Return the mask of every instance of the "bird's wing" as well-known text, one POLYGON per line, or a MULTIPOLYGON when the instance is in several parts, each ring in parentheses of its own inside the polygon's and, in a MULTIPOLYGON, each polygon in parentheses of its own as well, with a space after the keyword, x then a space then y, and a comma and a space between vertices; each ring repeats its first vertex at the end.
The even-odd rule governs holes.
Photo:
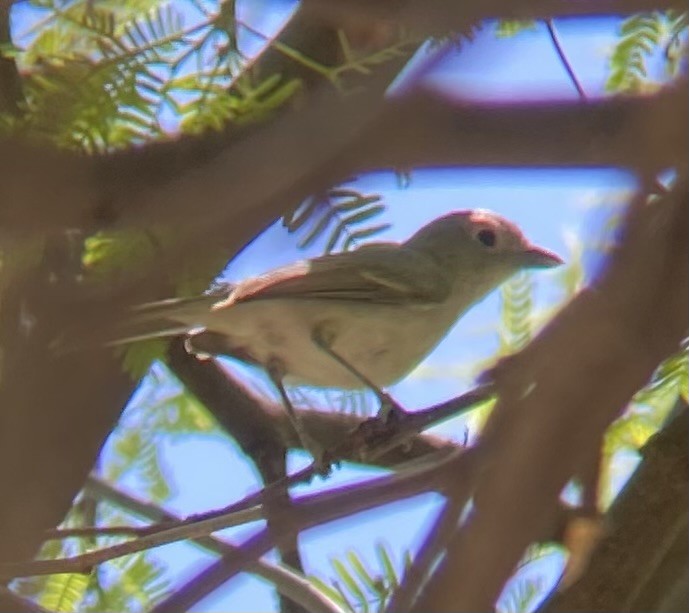
POLYGON ((441 267, 428 256, 395 243, 373 243, 360 248, 354 251, 324 256, 286 266, 238 284, 227 300, 219 302, 213 308, 217 310, 241 302, 282 298, 296 299, 351 300, 374 303, 431 305, 439 303, 446 299, 450 290, 450 282, 441 267))

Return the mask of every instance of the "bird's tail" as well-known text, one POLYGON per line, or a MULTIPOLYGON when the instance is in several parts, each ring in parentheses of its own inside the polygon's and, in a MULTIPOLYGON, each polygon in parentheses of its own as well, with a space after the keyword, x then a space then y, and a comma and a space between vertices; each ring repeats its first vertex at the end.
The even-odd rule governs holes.
POLYGON ((209 310, 220 298, 216 295, 209 294, 188 298, 177 298, 141 304, 124 311, 120 319, 107 325, 83 324, 65 332, 53 342, 51 348, 58 354, 106 346, 116 346, 144 340, 180 335, 203 327, 203 322, 199 319, 201 315, 209 310))

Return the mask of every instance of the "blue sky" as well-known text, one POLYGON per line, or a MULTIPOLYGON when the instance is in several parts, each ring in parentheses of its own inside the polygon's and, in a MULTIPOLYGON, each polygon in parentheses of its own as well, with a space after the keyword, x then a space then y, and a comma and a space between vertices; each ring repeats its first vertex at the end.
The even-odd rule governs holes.
MULTIPOLYGON (((632 177, 617 169, 560 170, 476 169, 433 169, 413 170, 410 184, 402 188, 393 173, 378 172, 359 177, 352 185, 362 192, 380 194, 387 206, 386 219, 393 227, 376 239, 403 240, 428 221, 452 209, 489 208, 518 223, 533 241, 570 259, 577 238, 585 242, 600 223, 598 205, 618 205, 633 186, 632 177)), ((407 75, 414 75, 420 66, 432 67, 418 85, 441 91, 447 96, 496 101, 576 98, 576 93, 542 25, 511 38, 496 39, 492 25, 487 23, 472 42, 427 47, 411 64, 407 75)), ((167 504, 175 513, 186 514, 223 506, 259 486, 253 469, 245 463, 233 442, 222 435, 161 439, 160 455, 174 491, 167 504)), ((433 353, 416 370, 389 391, 408 409, 427 406, 466 391, 477 373, 472 366, 494 354, 498 345, 499 297, 496 292, 467 314, 433 353)), ((353 548, 375 568, 374 546, 381 539, 389 545, 400 562, 403 550, 419 545, 440 498, 427 494, 415 500, 395 504, 303 533, 301 543, 307 572, 330 573, 329 560, 353 548)), ((556 21, 563 46, 589 97, 601 96, 619 19, 556 21)), ((304 251, 297 247, 298 238, 276 223, 253 241, 226 269, 224 277, 237 280, 289 262, 321 253, 323 240, 304 251)), ((197 611, 268 611, 276 608, 273 590, 261 580, 243 574, 196 606, 197 611)), ((176 544, 157 549, 155 555, 167 565, 172 581, 186 579, 212 558, 191 545, 176 544)), ((282 23, 295 3, 283 0, 246 1, 238 3, 241 18, 269 34, 282 23)), ((533 276, 537 309, 546 314, 565 298, 558 270, 540 272, 533 276)), ((460 440, 472 422, 457 418, 437 427, 435 431, 460 440)), ((377 470, 345 466, 327 485, 378 474, 377 470)), ((274 394, 262 373, 229 362, 227 366, 245 374, 263 393, 274 394)), ((239 39, 253 53, 263 40, 245 32, 239 39)), ((559 559, 537 569, 552 580, 560 569, 559 559)), ((256 527, 248 526, 226 532, 236 543, 256 527)), ((304 454, 295 453, 289 458, 293 468, 306 462, 304 454)), ((584 261, 590 271, 595 265, 595 252, 584 261)), ((396 84, 398 93, 407 90, 404 80, 396 84)), ((135 479, 121 484, 136 489, 135 479)))

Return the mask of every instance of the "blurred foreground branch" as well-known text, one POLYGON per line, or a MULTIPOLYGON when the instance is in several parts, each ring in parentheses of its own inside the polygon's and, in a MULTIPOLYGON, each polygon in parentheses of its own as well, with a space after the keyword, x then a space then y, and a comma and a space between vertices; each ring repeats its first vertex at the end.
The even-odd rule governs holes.
POLYGON ((326 22, 337 23, 344 19, 373 21, 380 20, 402 23, 413 31, 428 35, 446 33, 452 30, 462 30, 467 24, 493 19, 538 20, 567 17, 586 17, 622 15, 668 9, 686 10, 686 5, 679 0, 491 0, 479 3, 459 4, 453 0, 377 0, 373 2, 366 0, 303 0, 305 4, 326 22))
POLYGON ((215 134, 150 145, 145 148, 92 159, 52 152, 13 141, 0 141, 0 163, 8 170, 7 179, 0 187, 2 226, 19 230, 98 226, 102 205, 108 207, 107 223, 121 226, 184 221, 187 229, 174 251, 184 253, 191 244, 216 233, 219 224, 227 232, 227 221, 248 213, 268 221, 312 193, 318 193, 360 171, 387 168, 407 168, 442 165, 573 166, 610 166, 657 170, 687 162, 687 106, 689 98, 684 80, 651 96, 608 99, 589 102, 540 103, 490 106, 448 101, 426 92, 399 99, 382 100, 378 91, 346 98, 320 92, 304 109, 280 115, 253 136, 237 141, 215 134), (40 183, 29 180, 39 168, 43 176, 40 183), (195 218, 189 219, 189 205, 194 202, 195 218), (49 196, 60 195, 59 206, 49 196), (332 126, 332 117, 338 117, 337 126, 332 126))
POLYGON ((679 414, 643 446, 641 463, 611 507, 606 517, 607 533, 591 558, 586 574, 575 584, 562 592, 556 592, 538 609, 539 613, 555 613, 577 611, 685 611, 689 602, 688 586, 689 560, 688 550, 689 478, 689 410, 685 407, 679 414))

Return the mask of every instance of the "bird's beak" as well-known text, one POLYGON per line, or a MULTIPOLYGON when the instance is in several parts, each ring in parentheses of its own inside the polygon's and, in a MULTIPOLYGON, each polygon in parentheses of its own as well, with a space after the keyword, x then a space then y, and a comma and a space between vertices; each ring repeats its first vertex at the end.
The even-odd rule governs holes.
POLYGON ((552 251, 536 246, 530 246, 524 251, 525 263, 525 267, 530 268, 549 268, 562 265, 565 261, 552 251))

